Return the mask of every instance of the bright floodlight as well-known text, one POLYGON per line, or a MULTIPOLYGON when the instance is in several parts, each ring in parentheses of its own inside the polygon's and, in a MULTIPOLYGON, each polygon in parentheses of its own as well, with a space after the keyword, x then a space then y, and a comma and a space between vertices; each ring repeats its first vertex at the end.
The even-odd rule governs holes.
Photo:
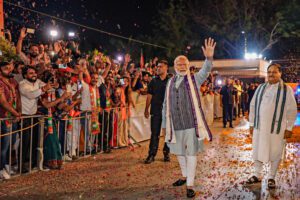
POLYGON ((217 80, 217 85, 222 85, 222 80, 217 80))
POLYGON ((246 53, 244 56, 245 59, 260 59, 264 56, 261 54, 258 55, 258 54, 254 52, 252 53, 246 53))
POLYGON ((58 31, 56 30, 51 30, 50 32, 50 36, 55 37, 58 35, 58 31))
POLYGON ((69 32, 68 35, 70 37, 74 37, 75 35, 75 33, 73 32, 69 32))
POLYGON ((117 55, 117 60, 120 61, 124 60, 123 59, 123 58, 120 54, 118 57, 117 55))
POLYGON ((245 34, 245 31, 241 31, 242 34, 245 34))

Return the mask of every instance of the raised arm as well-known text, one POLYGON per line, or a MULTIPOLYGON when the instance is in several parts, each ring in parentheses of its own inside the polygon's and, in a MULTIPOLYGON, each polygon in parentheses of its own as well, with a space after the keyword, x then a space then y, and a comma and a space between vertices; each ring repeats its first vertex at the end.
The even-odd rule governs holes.
POLYGON ((20 34, 17 44, 17 49, 16 47, 17 54, 23 53, 22 52, 22 47, 23 41, 27 34, 26 33, 26 28, 22 28, 20 34))
POLYGON ((103 77, 104 80, 107 76, 111 68, 111 64, 112 66, 110 58, 106 57, 106 61, 105 65, 106 63, 105 69, 101 76, 103 77))
POLYGON ((212 63, 214 54, 214 50, 216 45, 216 42, 214 42, 214 39, 210 38, 209 39, 205 39, 205 46, 202 46, 202 50, 204 55, 206 59, 200 71, 195 74, 195 78, 198 88, 204 82, 209 75, 211 71, 212 67, 212 63))

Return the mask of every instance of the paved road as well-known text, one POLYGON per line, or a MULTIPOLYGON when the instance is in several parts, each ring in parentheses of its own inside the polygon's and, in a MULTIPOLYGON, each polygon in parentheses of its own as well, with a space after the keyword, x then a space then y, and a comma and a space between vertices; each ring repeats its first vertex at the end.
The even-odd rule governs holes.
MULTIPOLYGON (((172 155, 170 163, 163 163, 162 146, 161 142, 159 153, 154 163, 149 165, 142 164, 147 154, 148 142, 144 142, 141 147, 137 147, 133 150, 127 148, 115 150, 110 154, 102 154, 82 159, 76 162, 66 164, 63 170, 57 170, 45 172, 38 172, 20 177, 16 177, 8 181, 4 181, 0 182, 0 199, 76 199, 162 199, 185 199, 185 187, 175 188, 171 186, 172 182, 176 180, 180 175, 180 170, 176 158, 172 155)), ((262 186, 256 185, 250 188, 246 188, 240 183, 249 177, 253 171, 251 157, 251 140, 248 136, 247 131, 238 128, 232 129, 225 129, 221 128, 221 122, 216 122, 212 128, 214 138, 213 142, 206 144, 206 151, 198 155, 198 164, 196 178, 197 189, 198 193, 196 199, 250 199, 300 199, 300 131, 296 134, 292 140, 293 142, 288 144, 285 163, 281 164, 279 172, 276 179, 280 185, 273 191, 268 191, 264 180, 262 186)))

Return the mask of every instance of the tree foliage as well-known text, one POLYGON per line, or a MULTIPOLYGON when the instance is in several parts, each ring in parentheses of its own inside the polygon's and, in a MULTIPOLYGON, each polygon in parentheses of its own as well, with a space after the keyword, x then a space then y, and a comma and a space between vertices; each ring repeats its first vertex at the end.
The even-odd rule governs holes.
POLYGON ((191 45, 191 50, 188 54, 199 54, 200 48, 200 43, 204 36, 210 35, 217 39, 218 44, 216 54, 217 57, 230 58, 236 58, 243 57, 245 44, 248 52, 256 52, 266 54, 277 44, 287 39, 295 38, 296 41, 300 34, 300 3, 296 0, 235 0, 214 0, 208 1, 188 0, 184 1, 178 0, 170 0, 168 6, 160 10, 158 17, 153 21, 157 28, 154 32, 155 41, 170 48, 167 56, 173 56, 180 53, 186 53, 186 47, 191 45))
POLYGON ((247 42, 247 50, 262 53, 264 53, 272 48, 274 44, 278 43, 281 39, 300 36, 299 21, 299 1, 293 0, 275 0, 271 1, 265 0, 253 0, 249 1, 245 0, 216 0, 208 1, 204 4, 194 0, 190 0, 188 3, 191 16, 195 21, 199 25, 210 32, 216 34, 220 40, 219 44, 222 48, 226 56, 231 57, 238 57, 243 55, 243 50, 245 47, 245 38, 247 42))

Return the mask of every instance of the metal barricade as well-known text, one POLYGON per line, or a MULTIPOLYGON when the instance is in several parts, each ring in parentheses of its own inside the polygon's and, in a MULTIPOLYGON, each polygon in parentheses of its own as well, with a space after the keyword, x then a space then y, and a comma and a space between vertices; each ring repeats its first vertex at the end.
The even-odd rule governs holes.
POLYGON ((11 118, 0 118, 0 162, 1 166, 0 167, 2 178, 8 179, 12 175, 19 175, 23 173, 31 172, 36 169, 42 169, 43 165, 43 149, 44 127, 43 116, 37 115, 33 116, 23 116, 18 122, 11 118))
MULTIPOLYGON (((121 112, 121 108, 105 109, 98 113, 99 129, 99 133, 92 133, 92 112, 81 112, 79 116, 60 120, 52 118, 55 129, 56 139, 62 155, 62 161, 71 161, 83 157, 91 156, 92 154, 103 153, 109 153, 112 148, 119 148, 119 141, 120 137, 128 137, 128 133, 129 125, 127 124, 129 119, 123 120, 121 112)), ((0 118, 0 153, 1 175, 8 177, 12 175, 20 175, 24 173, 30 173, 37 170, 45 170, 44 154, 47 149, 44 149, 44 142, 49 135, 47 127, 49 116, 36 115, 32 116, 22 116, 20 121, 16 122, 9 118, 0 118)), ((127 146, 128 144, 123 145, 121 146, 127 146)))

